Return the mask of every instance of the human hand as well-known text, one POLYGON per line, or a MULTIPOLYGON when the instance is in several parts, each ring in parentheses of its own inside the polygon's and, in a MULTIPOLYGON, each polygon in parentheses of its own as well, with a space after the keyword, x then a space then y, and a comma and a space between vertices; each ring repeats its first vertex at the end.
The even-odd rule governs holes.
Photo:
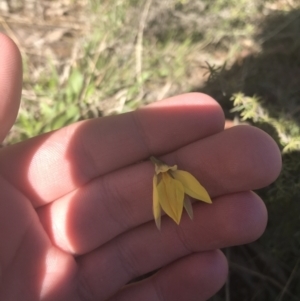
MULTIPOLYGON (((79 122, 65 128, 1 149, 0 160, 0 300, 11 301, 47 301, 79 301, 108 300, 112 301, 139 300, 147 301, 206 300, 224 285, 227 274, 227 265, 225 257, 218 249, 250 242, 258 238, 265 229, 267 217, 266 208, 258 196, 249 190, 260 188, 272 182, 279 174, 281 165, 280 154, 274 141, 264 132, 249 126, 240 126, 223 131, 224 117, 219 105, 207 95, 193 93, 174 97, 151 105, 131 113, 79 122), (152 209, 152 179, 155 167, 147 160, 152 154, 171 165, 176 163, 179 168, 191 172, 208 191, 213 200, 212 206, 198 201, 194 205, 194 220, 191 222, 185 213, 179 226, 166 216, 162 218, 162 230, 158 231, 153 220, 152 209), (161 270, 142 281, 126 285, 133 279, 156 269, 161 270)), ((12 124, 18 108, 21 88, 21 60, 17 48, 7 37, 0 35, 0 134, 3 139, 12 124)))

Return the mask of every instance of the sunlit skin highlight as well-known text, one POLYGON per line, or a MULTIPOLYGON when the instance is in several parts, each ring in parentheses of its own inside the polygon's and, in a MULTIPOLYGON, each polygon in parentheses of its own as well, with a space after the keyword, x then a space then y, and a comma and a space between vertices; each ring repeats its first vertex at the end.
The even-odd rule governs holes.
POLYGON ((177 169, 177 165, 169 166, 154 157, 149 158, 155 164, 155 173, 153 179, 153 212, 156 225, 159 230, 161 227, 161 209, 178 224, 180 223, 183 207, 185 208, 190 218, 193 219, 193 211, 191 201, 189 197, 211 204, 212 202, 210 196, 206 190, 197 180, 193 175, 185 171, 177 169))

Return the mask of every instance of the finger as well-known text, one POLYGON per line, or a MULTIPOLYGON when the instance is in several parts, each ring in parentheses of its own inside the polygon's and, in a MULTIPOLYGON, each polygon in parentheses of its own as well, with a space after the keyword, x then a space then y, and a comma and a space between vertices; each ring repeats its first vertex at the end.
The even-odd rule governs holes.
POLYGON ((226 259, 221 251, 213 251, 204 253, 191 255, 164 268, 153 276, 143 281, 128 285, 108 301, 121 301, 130 300, 135 301, 139 300, 148 301, 201 301, 207 300, 217 292, 225 283, 228 269, 226 259))
MULTIPOLYGON (((45 300, 48 295, 59 288, 61 292, 65 292, 75 278, 76 268, 73 257, 52 246, 50 241, 42 227, 37 217, 36 212, 27 199, 11 185, 0 177, 0 239, 1 243, 0 252, 0 300, 45 300)), ((50 298, 46 300, 67 300, 63 299, 50 298)))
POLYGON ((184 147, 173 153, 165 160, 171 164, 176 161, 180 167, 182 164, 184 167, 202 181, 205 181, 205 186, 213 195, 217 195, 240 191, 259 189, 268 185, 274 181, 278 176, 281 170, 282 163, 280 150, 275 142, 268 134, 257 128, 244 125, 242 126, 237 126, 216 135, 206 138, 203 142, 195 143, 189 146, 184 147), (189 160, 185 158, 197 158, 200 162, 196 165, 193 160, 189 160))
POLYGON ((109 296, 113 294, 121 287, 133 279, 157 269, 195 252, 202 252, 251 242, 259 237, 265 229, 267 220, 267 213, 264 204, 258 196, 251 191, 218 197, 211 206, 201 203, 196 203, 194 207, 194 221, 190 221, 186 213, 179 227, 166 217, 163 218, 162 230, 158 231, 154 223, 150 222, 123 234, 94 251, 88 254, 78 258, 79 268, 79 277, 91 296, 104 300, 109 296), (105 289, 99 287, 99 278, 102 274, 107 284, 105 289))
POLYGON ((223 113, 218 104, 208 96, 196 93, 192 93, 175 97, 146 107, 133 112, 117 116, 113 116, 81 122, 62 129, 27 141, 5 149, 0 154, 0 169, 3 175, 32 200, 35 206, 39 206, 55 199, 90 181, 94 178, 133 163, 146 159, 151 155, 167 153, 189 143, 223 130, 224 122, 223 113))
MULTIPOLYGON (((125 231, 153 219, 152 208, 152 179, 154 172, 154 168, 151 162, 144 162, 119 170, 104 177, 100 177, 87 185, 67 195, 42 209, 40 213, 41 220, 54 243, 68 252, 80 254, 90 251, 125 231)), ((173 164, 178 163, 179 168, 193 173, 213 198, 220 195, 260 188, 272 182, 277 176, 280 170, 280 154, 276 145, 265 133, 255 128, 247 126, 242 126, 227 130, 194 143, 164 157, 166 161, 173 164)))
POLYGON ((20 52, 14 42, 6 36, 0 33, 0 101, 0 143, 4 139, 14 122, 18 111, 20 100, 22 84, 22 64, 20 52))

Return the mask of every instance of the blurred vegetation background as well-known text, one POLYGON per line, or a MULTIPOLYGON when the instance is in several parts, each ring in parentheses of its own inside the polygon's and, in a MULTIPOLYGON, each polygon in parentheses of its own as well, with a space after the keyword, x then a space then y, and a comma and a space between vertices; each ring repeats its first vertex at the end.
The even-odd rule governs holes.
POLYGON ((258 192, 266 202, 269 212, 269 221, 266 233, 256 242, 246 246, 224 249, 230 263, 230 273, 228 281, 222 290, 210 301, 269 301, 300 300, 300 60, 300 0, 163 0, 59 0, 0 0, 0 30, 12 37, 21 50, 24 62, 24 89, 22 95, 22 104, 17 122, 4 144, 10 144, 61 127, 79 120, 126 112, 153 101, 186 92, 199 91, 209 94, 219 101, 225 112, 228 126, 246 122, 263 129, 273 136, 282 150, 283 170, 278 180, 273 184, 258 192))

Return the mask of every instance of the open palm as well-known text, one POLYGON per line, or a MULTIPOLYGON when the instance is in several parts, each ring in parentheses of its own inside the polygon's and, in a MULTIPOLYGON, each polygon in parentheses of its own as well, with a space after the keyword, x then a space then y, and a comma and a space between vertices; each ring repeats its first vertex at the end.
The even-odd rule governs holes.
MULTIPOLYGON (((250 191, 267 185, 277 177, 281 167, 280 155, 276 145, 268 135, 257 129, 249 126, 241 126, 223 131, 224 117, 222 111, 216 102, 206 95, 193 93, 179 96, 147 106, 131 113, 80 122, 54 132, 48 133, 0 150, 0 300, 10 301, 29 300, 74 301, 113 300, 174 301, 207 300, 223 285, 227 274, 227 262, 219 248, 251 242, 260 236, 265 229, 267 214, 263 203, 257 195, 250 191), (148 159, 152 154, 171 165, 175 164, 193 174, 208 191, 213 200, 213 205, 198 202, 194 204, 194 220, 191 222, 185 213, 179 226, 166 216, 162 218, 162 230, 158 231, 153 221, 152 206, 152 181, 154 166, 148 159), (135 278, 156 270, 157 272, 141 281, 129 283, 135 278)), ((0 138, 4 138, 14 121, 18 109, 21 89, 21 60, 17 47, 6 37, 0 34, 0 138)))

